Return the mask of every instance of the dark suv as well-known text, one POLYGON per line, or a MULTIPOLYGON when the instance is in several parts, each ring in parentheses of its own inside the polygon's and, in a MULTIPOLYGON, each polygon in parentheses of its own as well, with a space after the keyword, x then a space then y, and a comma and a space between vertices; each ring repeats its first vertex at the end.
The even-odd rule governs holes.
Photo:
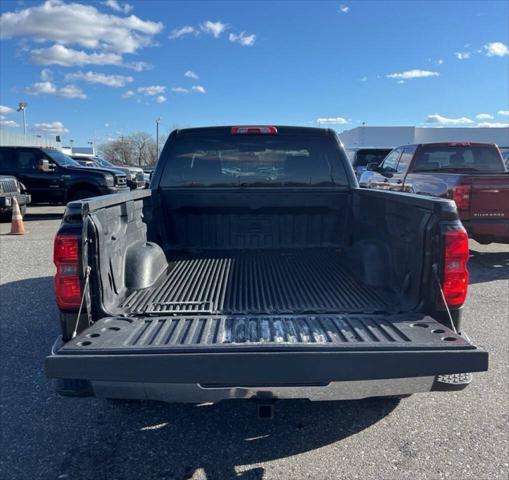
POLYGON ((27 147, 11 147, 1 146, 0 151, 0 175, 14 175, 24 184, 34 203, 40 202, 65 203, 69 201, 128 190, 126 176, 122 172, 110 169, 96 168, 84 168, 71 158, 65 155, 59 150, 51 148, 27 147))

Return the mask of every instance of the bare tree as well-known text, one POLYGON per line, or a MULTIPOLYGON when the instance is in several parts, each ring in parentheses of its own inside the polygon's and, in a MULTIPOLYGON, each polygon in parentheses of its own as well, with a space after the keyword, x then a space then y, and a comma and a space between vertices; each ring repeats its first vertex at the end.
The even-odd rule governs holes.
POLYGON ((122 137, 120 138, 100 145, 98 149, 100 154, 113 163, 126 165, 133 164, 133 157, 134 157, 131 144, 127 139, 122 137))
MULTIPOLYGON (((157 149, 154 137, 148 133, 144 132, 137 132, 125 137, 121 137, 118 139, 100 145, 98 149, 100 153, 108 160, 114 163, 119 164, 143 166, 153 166, 157 161, 157 149)), ((160 149, 168 136, 165 135, 160 138, 160 149)))

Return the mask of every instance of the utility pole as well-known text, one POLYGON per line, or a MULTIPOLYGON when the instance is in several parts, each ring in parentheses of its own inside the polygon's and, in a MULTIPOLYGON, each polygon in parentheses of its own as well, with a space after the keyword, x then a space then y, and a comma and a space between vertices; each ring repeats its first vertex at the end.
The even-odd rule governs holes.
POLYGON ((26 116, 25 112, 28 105, 28 103, 24 101, 22 101, 18 103, 18 107, 17 110, 18 112, 22 112, 23 118, 23 128, 24 136, 26 136, 26 116))
POLYGON ((159 157, 159 126, 161 119, 159 116, 156 120, 156 162, 158 161, 159 157))

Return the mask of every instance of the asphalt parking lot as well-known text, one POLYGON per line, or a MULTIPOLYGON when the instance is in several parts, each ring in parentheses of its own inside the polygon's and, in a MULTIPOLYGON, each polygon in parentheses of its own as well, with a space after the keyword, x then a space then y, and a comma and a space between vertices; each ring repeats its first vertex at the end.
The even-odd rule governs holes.
POLYGON ((415 395, 407 399, 383 403, 374 400, 334 403, 313 403, 302 401, 278 402, 274 420, 256 420, 254 404, 247 402, 223 403, 211 406, 190 406, 159 403, 112 403, 91 399, 67 399, 56 396, 43 371, 44 359, 59 331, 52 289, 52 242, 64 207, 30 207, 25 224, 27 234, 22 237, 5 235, 10 225, 0 224, 0 318, 1 418, 0 479, 212 479, 231 478, 254 479, 333 479, 507 479, 509 475, 509 384, 508 380, 509 248, 503 245, 481 246, 472 241, 470 266, 471 286, 465 313, 465 329, 473 341, 491 353, 490 372, 477 375, 472 385, 464 392, 415 395))

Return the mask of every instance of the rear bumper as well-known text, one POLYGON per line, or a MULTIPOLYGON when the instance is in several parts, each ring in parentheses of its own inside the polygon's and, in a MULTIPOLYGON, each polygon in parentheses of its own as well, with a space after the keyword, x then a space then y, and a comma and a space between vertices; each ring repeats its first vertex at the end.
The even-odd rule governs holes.
POLYGON ((127 183, 129 189, 133 190, 145 188, 146 185, 144 180, 128 180, 127 183))
POLYGON ((31 203, 31 197, 29 194, 9 193, 5 193, 0 196, 0 210, 5 211, 12 211, 13 196, 17 199, 19 206, 27 205, 31 203))
POLYGON ((501 219, 476 219, 472 220, 461 220, 470 237, 481 243, 489 243, 493 242, 502 243, 509 243, 509 220, 501 219))
POLYGON ((433 391, 435 383, 435 377, 417 377, 413 378, 393 379, 341 382, 334 382, 321 386, 294 386, 234 387, 209 387, 198 384, 141 383, 127 382, 92 382, 88 390, 88 394, 101 398, 112 398, 142 400, 151 400, 180 403, 202 403, 207 402, 216 403, 224 400, 243 399, 253 399, 263 401, 275 399, 307 399, 313 401, 357 400, 373 397, 394 396, 400 396, 433 391))

